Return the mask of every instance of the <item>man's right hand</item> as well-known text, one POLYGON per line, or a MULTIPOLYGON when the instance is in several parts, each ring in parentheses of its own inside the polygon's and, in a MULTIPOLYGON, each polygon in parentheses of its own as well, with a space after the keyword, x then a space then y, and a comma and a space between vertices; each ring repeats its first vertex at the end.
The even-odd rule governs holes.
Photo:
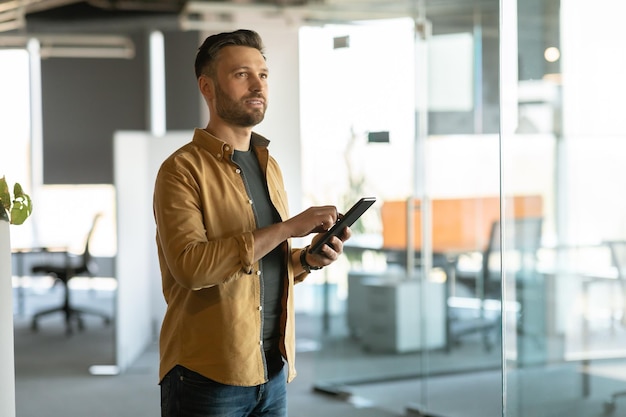
POLYGON ((304 237, 312 233, 318 233, 326 231, 334 225, 339 217, 339 215, 335 206, 315 206, 309 208, 297 215, 285 221, 291 232, 291 237, 304 237))

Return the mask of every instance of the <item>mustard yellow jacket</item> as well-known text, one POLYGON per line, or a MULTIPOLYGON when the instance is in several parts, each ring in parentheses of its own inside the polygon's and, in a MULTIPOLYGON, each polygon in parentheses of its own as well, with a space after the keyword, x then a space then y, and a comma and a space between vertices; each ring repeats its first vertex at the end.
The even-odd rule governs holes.
MULTIPOLYGON (((253 262, 253 231, 256 227, 254 214, 239 169, 232 161, 233 147, 200 129, 196 129, 192 141, 176 151, 162 163, 156 178, 153 203, 156 226, 156 241, 162 278, 162 285, 167 307, 160 335, 160 380, 175 365, 182 365, 220 383, 239 386, 253 386, 267 382, 267 377, 262 342, 262 291, 259 264, 253 262)), ((281 319, 281 350, 288 363, 288 382, 295 377, 295 349, 293 284, 305 278, 305 273, 294 278, 295 249, 287 241, 282 244, 287 264, 284 278, 283 313, 281 319)), ((267 181, 270 199, 283 220, 288 218, 287 199, 280 168, 268 151, 269 140, 253 132, 251 142, 267 181)))

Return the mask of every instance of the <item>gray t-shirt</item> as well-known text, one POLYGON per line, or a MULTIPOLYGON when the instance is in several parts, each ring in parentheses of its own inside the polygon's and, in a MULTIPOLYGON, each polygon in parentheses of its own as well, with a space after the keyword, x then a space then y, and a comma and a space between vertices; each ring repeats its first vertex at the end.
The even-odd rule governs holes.
MULTIPOLYGON (((264 313, 263 328, 264 349, 268 351, 272 350, 277 351, 280 334, 280 319, 282 311, 281 301, 283 286, 281 280, 283 276, 282 269, 284 264, 282 250, 278 247, 261 259, 261 274, 263 313, 264 313)), ((241 169, 243 179, 249 195, 253 202, 252 206, 256 218, 257 228, 262 228, 281 221, 280 217, 270 200, 266 182, 254 150, 234 151, 233 160, 241 169)))

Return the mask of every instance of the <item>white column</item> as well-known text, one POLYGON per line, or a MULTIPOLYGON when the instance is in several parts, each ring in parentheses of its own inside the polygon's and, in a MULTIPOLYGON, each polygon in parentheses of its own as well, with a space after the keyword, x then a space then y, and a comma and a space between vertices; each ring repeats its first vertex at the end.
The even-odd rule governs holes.
POLYGON ((13 310, 11 256, 10 233, 10 227, 8 222, 0 220, 0 340, 3 340, 0 344, 0 388, 0 414, 4 417, 14 417, 16 412, 15 405, 15 380, 14 357, 13 310))
POLYGON ((31 141, 31 150, 32 190, 30 194, 43 184, 43 152, 42 91, 41 68, 40 45, 39 41, 35 38, 28 40, 27 47, 29 58, 29 70, 30 74, 29 78, 30 86, 30 119, 31 141))
POLYGON ((166 131, 166 96, 165 73, 164 38, 162 33, 158 31, 154 31, 150 33, 149 42, 149 72, 150 77, 149 106, 150 110, 149 121, 151 134, 155 136, 163 136, 166 131))
MULTIPOLYGON (((40 44, 39 39, 33 38, 28 40, 27 47, 29 58, 30 129, 30 134, 31 158, 30 165, 31 173, 29 193, 33 201, 40 201, 39 196, 43 187, 44 180, 43 175, 43 125, 42 82, 40 44)), ((32 242, 33 246, 38 245, 39 240, 39 232, 37 220, 39 216, 35 212, 30 222, 32 226, 32 242)))

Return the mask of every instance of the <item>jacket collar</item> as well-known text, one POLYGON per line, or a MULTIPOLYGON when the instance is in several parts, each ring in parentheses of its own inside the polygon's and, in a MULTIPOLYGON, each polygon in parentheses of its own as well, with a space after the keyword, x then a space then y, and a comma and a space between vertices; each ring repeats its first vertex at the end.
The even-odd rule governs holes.
MULTIPOLYGON (((230 158, 233 152, 233 147, 229 144, 212 135, 203 129, 195 128, 193 139, 192 138, 193 143, 211 153, 216 159, 220 160, 227 156, 230 158)), ((251 133, 251 145, 255 147, 266 148, 269 146, 270 141, 261 135, 254 132, 251 133)))

